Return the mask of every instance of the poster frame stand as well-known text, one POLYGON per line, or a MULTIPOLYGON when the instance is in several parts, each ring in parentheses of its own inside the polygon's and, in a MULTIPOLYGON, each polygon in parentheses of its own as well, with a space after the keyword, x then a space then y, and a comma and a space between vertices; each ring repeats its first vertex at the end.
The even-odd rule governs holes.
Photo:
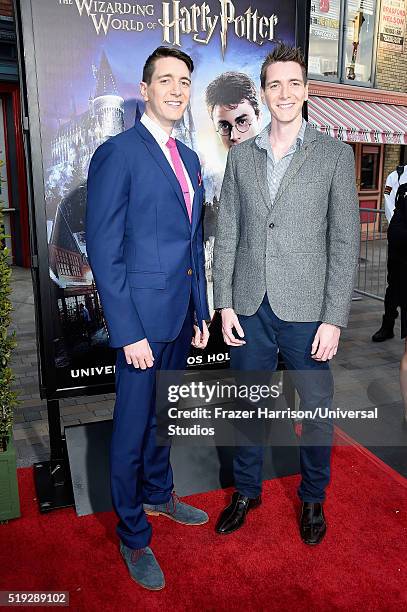
POLYGON ((47 400, 47 407, 49 427, 50 443, 50 460, 34 464, 34 478, 36 491, 40 512, 44 513, 54 510, 74 506, 74 498, 65 437, 61 433, 59 404, 59 400, 47 400))
POLYGON ((47 397, 47 386, 43 381, 48 381, 47 372, 54 371, 54 366, 50 362, 50 351, 44 351, 45 342, 51 339, 52 330, 50 313, 51 307, 49 291, 48 266, 48 255, 46 229, 45 209, 35 205, 34 193, 40 192, 44 202, 44 194, 42 182, 42 161, 39 138, 30 139, 30 132, 36 130, 39 135, 39 114, 38 103, 35 113, 30 112, 31 126, 28 111, 28 99, 36 99, 36 76, 34 72, 25 70, 24 55, 34 58, 34 43, 31 29, 31 36, 25 32, 23 45, 21 10, 20 5, 24 4, 27 10, 31 8, 29 0, 13 0, 16 26, 21 99, 21 120, 27 172, 27 181, 31 262, 31 272, 33 285, 38 359, 38 374, 41 398, 46 397, 50 445, 50 461, 34 463, 34 479, 39 509, 42 512, 74 506, 74 500, 65 440, 61 430, 59 400, 47 397), (43 295, 47 287, 49 293, 43 295), (47 265, 40 265, 45 260, 47 265), (44 314, 44 297, 46 308, 44 314))

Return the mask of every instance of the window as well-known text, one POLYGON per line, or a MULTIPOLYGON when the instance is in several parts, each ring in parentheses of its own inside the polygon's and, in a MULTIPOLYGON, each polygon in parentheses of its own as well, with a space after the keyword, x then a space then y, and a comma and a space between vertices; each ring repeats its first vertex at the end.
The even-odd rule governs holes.
POLYGON ((311 0, 309 55, 309 71, 310 77, 335 82, 357 82, 361 84, 372 85, 374 72, 375 31, 377 7, 379 3, 377 0, 311 0))
POLYGON ((310 39, 309 50, 309 73, 326 77, 330 76, 338 77, 338 64, 340 33, 341 0, 312 0, 311 7, 310 39))
POLYGON ((362 145, 361 164, 361 181, 360 186, 361 190, 374 190, 378 189, 379 175, 380 147, 373 145, 362 145))
POLYGON ((349 80, 364 82, 369 82, 372 80, 373 52, 375 29, 375 10, 376 0, 348 0, 346 12, 346 34, 344 44, 344 77, 349 80))

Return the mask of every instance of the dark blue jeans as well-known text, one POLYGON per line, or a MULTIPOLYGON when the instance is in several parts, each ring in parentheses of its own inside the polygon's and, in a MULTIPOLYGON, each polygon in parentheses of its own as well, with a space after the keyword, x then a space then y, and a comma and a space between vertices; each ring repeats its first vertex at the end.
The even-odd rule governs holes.
MULTIPOLYGON (((334 388, 333 381, 328 362, 318 362, 311 358, 311 346, 320 322, 287 322, 278 318, 271 308, 266 294, 257 312, 251 316, 238 316, 244 331, 246 344, 239 347, 230 347, 231 370, 271 372, 276 370, 278 359, 278 351, 280 351, 287 369, 291 371, 301 402, 300 409, 331 408, 334 388)), ((308 502, 320 502, 325 500, 325 490, 330 478, 330 464, 333 424, 331 419, 304 419, 302 430, 300 453, 301 481, 298 493, 301 500, 308 502)), ((262 446, 237 446, 234 459, 234 475, 236 488, 240 493, 249 497, 255 497, 261 494, 263 457, 264 450, 262 446)))

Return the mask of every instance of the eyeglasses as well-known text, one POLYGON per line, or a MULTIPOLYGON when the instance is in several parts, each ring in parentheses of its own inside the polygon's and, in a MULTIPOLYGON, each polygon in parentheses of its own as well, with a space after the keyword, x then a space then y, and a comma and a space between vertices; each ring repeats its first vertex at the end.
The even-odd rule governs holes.
POLYGON ((218 123, 217 130, 216 130, 219 134, 223 136, 227 136, 231 134, 233 128, 234 126, 240 133, 244 133, 248 131, 252 123, 246 118, 239 118, 235 123, 233 127, 228 121, 219 121, 218 123))

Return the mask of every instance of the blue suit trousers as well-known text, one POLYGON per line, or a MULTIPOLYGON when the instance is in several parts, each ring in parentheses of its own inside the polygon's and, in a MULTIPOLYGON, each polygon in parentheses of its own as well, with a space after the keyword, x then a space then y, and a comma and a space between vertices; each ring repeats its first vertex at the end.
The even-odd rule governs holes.
POLYGON ((173 488, 173 475, 169 460, 170 446, 156 446, 156 432, 157 426, 155 400, 157 370, 181 370, 185 369, 193 332, 193 307, 190 305, 182 328, 177 338, 171 342, 150 342, 154 358, 154 366, 145 370, 137 369, 132 365, 127 365, 123 348, 117 349, 116 370, 116 398, 113 420, 113 430, 110 453, 110 471, 112 502, 119 519, 117 533, 125 545, 134 549, 142 548, 148 545, 151 539, 152 531, 143 508, 143 503, 156 504, 166 503, 170 499, 173 488))

